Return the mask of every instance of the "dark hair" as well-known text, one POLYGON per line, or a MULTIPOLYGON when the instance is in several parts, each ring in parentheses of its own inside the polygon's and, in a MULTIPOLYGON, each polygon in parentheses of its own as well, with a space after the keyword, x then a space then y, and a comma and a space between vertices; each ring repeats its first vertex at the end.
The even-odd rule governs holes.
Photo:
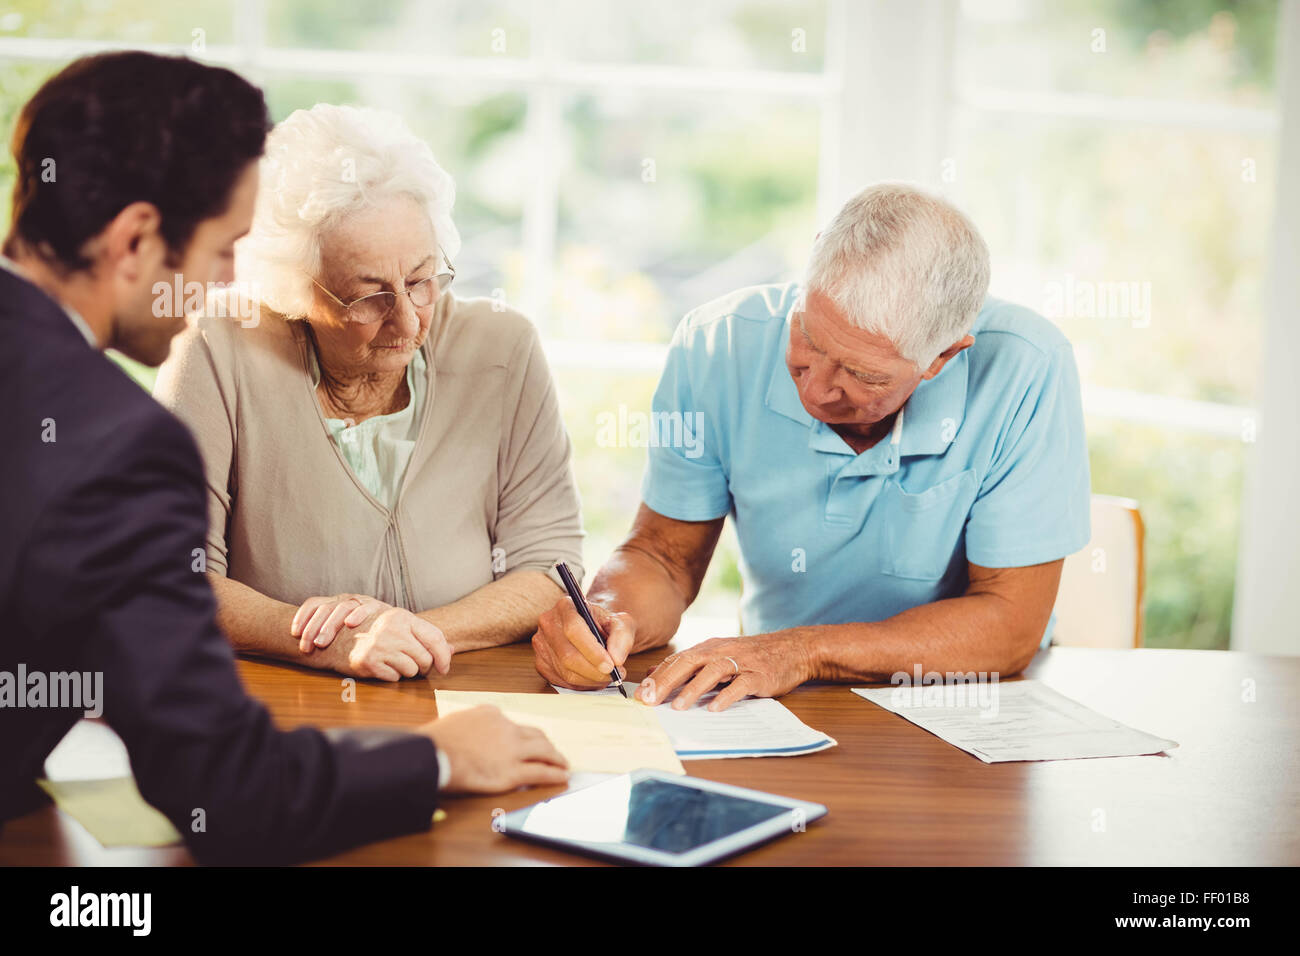
POLYGON ((82 251, 86 241, 98 234, 124 207, 139 200, 154 204, 161 214, 161 233, 174 258, 182 253, 200 223, 226 211, 237 177, 262 153, 271 122, 262 91, 233 72, 184 58, 129 51, 94 55, 75 60, 43 84, 19 114, 11 143, 16 165, 11 233, 4 250, 12 254, 16 240, 63 272, 87 269, 91 263, 82 251))

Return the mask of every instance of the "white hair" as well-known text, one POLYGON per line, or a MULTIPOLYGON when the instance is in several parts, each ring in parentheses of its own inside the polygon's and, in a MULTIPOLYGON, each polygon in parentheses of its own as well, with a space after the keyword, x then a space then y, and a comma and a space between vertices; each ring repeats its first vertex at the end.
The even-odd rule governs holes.
POLYGON ((249 234, 236 245, 236 272, 240 283, 264 305, 290 319, 307 316, 313 300, 312 280, 321 270, 321 236, 355 209, 394 195, 409 195, 426 207, 436 239, 448 258, 455 260, 460 248, 460 237, 450 215, 456 195, 453 178, 437 163, 429 146, 412 133, 403 120, 392 112, 319 103, 308 110, 297 110, 271 131, 260 167, 260 181, 253 222, 249 234))
POLYGON ((901 355, 925 370, 943 350, 958 342, 971 328, 988 289, 990 270, 988 248, 971 221, 947 201, 906 183, 879 183, 862 190, 842 207, 816 241, 808 265, 804 289, 828 295, 854 326, 886 336, 901 355))

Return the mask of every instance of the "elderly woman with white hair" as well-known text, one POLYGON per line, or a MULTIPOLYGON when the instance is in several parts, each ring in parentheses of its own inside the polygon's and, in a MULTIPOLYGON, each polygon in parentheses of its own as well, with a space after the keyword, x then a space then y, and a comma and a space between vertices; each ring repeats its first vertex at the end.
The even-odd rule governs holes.
MULTIPOLYGON (((177 341, 158 378, 154 395, 191 427, 205 462, 211 516, 204 563, 218 599, 218 620, 238 650, 387 681, 449 669, 452 653, 515 641, 532 633, 538 615, 563 592, 553 564, 564 559, 580 575, 581 522, 568 442, 551 377, 533 326, 520 314, 488 299, 457 299, 450 291, 460 239, 452 219, 454 182, 397 116, 370 110, 321 104, 292 114, 271 133, 264 158, 254 223, 235 253, 239 289, 254 302, 257 322, 203 316, 177 341)), ((227 314, 247 314, 227 301, 227 314)))

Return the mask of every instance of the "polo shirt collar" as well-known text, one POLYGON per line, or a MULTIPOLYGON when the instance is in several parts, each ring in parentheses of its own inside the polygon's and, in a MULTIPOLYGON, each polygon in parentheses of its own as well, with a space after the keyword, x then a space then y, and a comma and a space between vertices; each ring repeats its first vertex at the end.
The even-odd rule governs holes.
MULTIPOLYGON (((942 454, 954 439, 963 422, 967 395, 969 368, 969 349, 965 349, 947 363, 938 375, 919 384, 901 410, 903 423, 898 423, 890 438, 867 450, 866 455, 887 444, 896 444, 901 457, 942 454)), ((810 429, 809 447, 816 451, 852 455, 852 451, 832 429, 812 417, 803 406, 784 360, 791 318, 787 313, 781 341, 773 362, 765 402, 768 408, 810 429)))
POLYGON ((768 408, 809 428, 813 428, 818 422, 806 410, 799 399, 797 391, 785 361, 786 350, 788 346, 791 318, 789 312, 785 319, 780 341, 775 351, 765 403, 768 408))
POLYGON ((969 369, 969 347, 950 359, 938 375, 919 384, 905 405, 906 423, 901 433, 900 452, 902 457, 941 454, 947 450, 963 423, 967 396, 969 369))

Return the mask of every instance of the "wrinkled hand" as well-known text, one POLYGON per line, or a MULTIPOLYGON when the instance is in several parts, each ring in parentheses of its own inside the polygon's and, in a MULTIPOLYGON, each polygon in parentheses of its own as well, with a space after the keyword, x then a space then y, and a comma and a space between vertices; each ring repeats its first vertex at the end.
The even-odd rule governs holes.
POLYGON ((326 646, 320 646, 320 633, 306 644, 316 665, 333 669, 349 676, 394 681, 426 674, 435 668, 441 675, 449 672, 453 649, 440 628, 408 611, 365 596, 341 595, 334 599, 310 599, 299 610, 299 616, 306 614, 309 603, 319 601, 310 612, 307 621, 319 621, 322 631, 331 618, 338 617, 339 623, 326 646))
POLYGON ((297 610, 291 624, 291 635, 299 639, 299 650, 307 655, 315 648, 323 648, 329 646, 341 628, 358 626, 381 609, 390 606, 370 596, 359 594, 340 594, 332 596, 318 596, 307 598, 297 610))
POLYGON ((450 762, 450 778, 443 792, 456 793, 500 793, 531 785, 559 785, 568 780, 567 762, 541 730, 513 723, 495 706, 481 705, 435 720, 421 728, 447 756, 450 762))
POLYGON ((624 664, 633 647, 637 624, 627 612, 611 612, 599 605, 589 604, 593 618, 606 637, 608 654, 592 634, 570 598, 565 596, 539 617, 539 627, 532 639, 536 670, 550 683, 568 688, 586 690, 604 688, 610 683, 612 670, 618 666, 621 675, 625 675, 624 664))
POLYGON ((779 697, 814 677, 813 668, 807 641, 786 631, 754 636, 710 639, 665 659, 640 683, 636 697, 649 705, 660 703, 680 688, 671 705, 673 709, 683 710, 694 705, 699 698, 721 684, 721 689, 706 708, 711 711, 720 711, 746 696, 779 697))

